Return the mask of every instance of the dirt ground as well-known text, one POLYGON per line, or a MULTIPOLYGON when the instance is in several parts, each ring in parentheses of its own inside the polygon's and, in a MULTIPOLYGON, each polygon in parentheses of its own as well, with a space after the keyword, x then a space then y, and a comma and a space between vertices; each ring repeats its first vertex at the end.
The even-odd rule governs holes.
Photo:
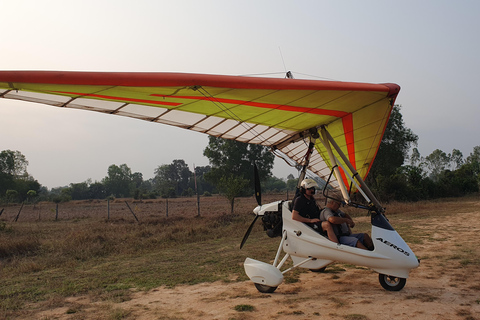
MULTIPOLYGON (((398 319, 402 320, 421 319, 480 319, 480 280, 478 238, 480 223, 480 203, 476 203, 478 210, 467 214, 455 215, 449 218, 435 218, 414 223, 415 228, 425 228, 426 235, 421 244, 409 244, 421 262, 420 267, 412 271, 404 289, 399 292, 385 291, 378 282, 378 275, 369 269, 353 266, 337 265, 333 272, 319 273, 308 272, 300 274, 300 281, 295 283, 282 283, 273 294, 260 294, 250 281, 229 283, 219 282, 169 288, 162 287, 146 292, 134 292, 131 300, 119 303, 100 301, 92 301, 88 296, 67 298, 68 307, 42 311, 35 315, 35 319, 301 319, 398 319), (83 311, 78 313, 68 312, 76 306, 83 311)), ((395 219, 391 219, 392 223, 395 227, 395 219)))

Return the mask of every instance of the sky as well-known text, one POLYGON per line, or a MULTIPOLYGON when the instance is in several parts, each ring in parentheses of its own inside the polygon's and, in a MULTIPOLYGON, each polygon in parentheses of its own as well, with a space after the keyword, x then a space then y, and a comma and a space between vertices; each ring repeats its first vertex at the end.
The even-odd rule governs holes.
MULTIPOLYGON (((287 71, 292 71, 295 78, 381 83, 393 82, 402 86, 396 102, 400 105, 405 125, 418 135, 418 148, 422 156, 426 156, 436 149, 449 153, 458 148, 466 158, 480 142, 479 104, 475 98, 479 86, 480 62, 480 1, 407 0, 395 1, 249 0, 240 1, 220 0, 189 1, 135 0, 88 0, 76 1, 54 0, 2 1, 0 70, 114 71, 129 72, 179 72, 236 75, 264 75, 280 77, 287 71)), ((210 164, 202 152, 209 142, 206 135, 165 125, 128 118, 4 99, 0 99, 0 150, 17 150, 26 156, 29 163, 27 170, 41 185, 51 188, 92 180, 101 181, 107 174, 108 166, 126 164, 135 172, 142 172, 144 179, 152 178, 157 167, 182 158, 191 168, 210 164)), ((280 179, 297 172, 278 159, 272 173, 280 179)))

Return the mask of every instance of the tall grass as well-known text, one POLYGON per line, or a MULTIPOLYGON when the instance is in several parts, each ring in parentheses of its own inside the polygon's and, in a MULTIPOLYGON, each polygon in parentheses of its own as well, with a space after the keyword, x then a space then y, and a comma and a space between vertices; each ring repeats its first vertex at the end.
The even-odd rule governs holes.
MULTIPOLYGON (((0 297, 0 318, 20 312, 28 302, 49 301, 61 303, 63 297, 82 294, 88 294, 99 299, 127 300, 132 288, 146 290, 157 287, 216 281, 238 281, 247 279, 243 272, 243 261, 247 255, 273 257, 277 244, 276 239, 265 239, 261 224, 257 223, 245 248, 240 252, 239 244, 253 217, 251 211, 255 205, 253 199, 240 199, 235 215, 226 214, 222 207, 215 212, 211 210, 198 217, 196 213, 194 199, 179 199, 178 204, 171 200, 169 215, 157 214, 163 207, 164 203, 149 203, 149 211, 139 203, 136 208, 140 223, 136 222, 128 212, 113 211, 110 220, 106 219, 105 203, 101 203, 101 213, 96 216, 85 211, 83 205, 90 206, 92 212, 96 210, 91 203, 78 203, 68 207, 68 217, 56 221, 51 215, 48 220, 45 216, 38 219, 38 213, 23 212, 18 222, 3 221, 3 227, 0 231, 0 268, 1 276, 0 297), (185 210, 185 202, 190 204, 189 211, 185 210)), ((212 199, 212 209, 222 203, 222 198, 212 199)), ((14 207, 9 212, 18 212, 14 207)))

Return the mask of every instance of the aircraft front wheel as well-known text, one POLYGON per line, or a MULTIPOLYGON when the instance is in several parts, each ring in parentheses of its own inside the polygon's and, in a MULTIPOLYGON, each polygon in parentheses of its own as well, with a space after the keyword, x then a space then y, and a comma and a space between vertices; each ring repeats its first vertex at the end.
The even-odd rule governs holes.
POLYGON ((273 287, 261 284, 255 283, 254 284, 258 291, 262 293, 273 293, 277 288, 278 287, 273 287))
POLYGON ((379 274, 379 281, 382 287, 385 289, 389 291, 400 291, 404 287, 406 283, 406 279, 387 275, 383 274, 379 274))

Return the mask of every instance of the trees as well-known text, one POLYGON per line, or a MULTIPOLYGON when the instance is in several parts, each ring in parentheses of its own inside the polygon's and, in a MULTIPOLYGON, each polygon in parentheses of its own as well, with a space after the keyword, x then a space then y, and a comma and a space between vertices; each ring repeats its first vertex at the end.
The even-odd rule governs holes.
POLYGON ((460 168, 464 163, 463 155, 462 152, 456 149, 453 149, 451 154, 449 158, 450 158, 450 166, 451 170, 455 170, 460 168))
POLYGON ((248 180, 230 173, 229 175, 220 177, 220 178, 217 182, 217 187, 222 195, 228 200, 230 204, 231 213, 232 215, 234 211, 234 207, 235 199, 238 195, 242 193, 244 189, 248 186, 249 182, 248 180))
POLYGON ((28 193, 31 189, 32 190, 38 193, 38 190, 39 192, 41 186, 39 182, 32 177, 28 175, 21 178, 15 180, 15 190, 17 190, 19 194, 19 201, 25 201, 28 197, 28 193))
POLYGON ((425 162, 427 166, 427 167, 430 171, 430 175, 433 181, 437 181, 440 174, 441 173, 446 169, 450 162, 450 158, 449 157, 446 153, 439 149, 436 149, 429 155, 425 158, 425 162))
POLYGON ((277 192, 280 191, 286 190, 287 186, 287 183, 283 180, 279 178, 272 176, 267 178, 264 182, 262 186, 262 190, 271 191, 277 192))
POLYGON ((472 153, 468 156, 466 160, 466 164, 470 165, 472 168, 472 172, 477 178, 480 182, 480 146, 475 146, 472 153))
POLYGON ((22 176, 28 175, 26 169, 28 165, 26 158, 21 152, 17 151, 8 150, 4 150, 0 152, 0 170, 1 172, 12 176, 16 179, 22 176))
POLYGON ((379 185, 383 187, 376 192, 383 200, 402 200, 413 201, 425 199, 430 199, 446 197, 456 197, 479 191, 480 175, 480 163, 476 161, 475 150, 480 150, 480 148, 475 147, 473 152, 469 158, 465 161, 461 152, 453 148, 452 153, 448 154, 439 149, 434 150, 431 154, 422 158, 418 150, 414 149, 410 158, 410 165, 404 165, 398 168, 394 175, 386 176, 381 176, 379 185))
POLYGON ((223 139, 210 136, 208 146, 204 149, 204 154, 209 160, 212 167, 211 171, 207 175, 207 179, 211 181, 215 184, 219 180, 221 176, 227 176, 231 174, 247 179, 252 190, 245 190, 247 193, 253 190, 254 185, 253 168, 254 161, 256 164, 259 172, 260 180, 263 181, 270 176, 273 165, 274 156, 267 148, 260 145, 256 145, 248 144, 232 140, 223 139))
POLYGON ((26 200, 28 191, 31 190, 38 193, 40 189, 40 184, 32 177, 28 174, 27 170, 28 162, 23 154, 20 151, 4 150, 0 152, 0 196, 11 197, 12 192, 10 192, 8 196, 6 194, 7 190, 12 190, 16 191, 15 200, 20 201, 26 200))
POLYGON ((437 178, 437 182, 435 192, 435 197, 457 197, 462 196, 469 193, 478 192, 479 190, 479 182, 478 178, 474 175, 472 166, 468 164, 467 165, 463 165, 458 169, 454 171, 446 170, 440 173, 437 178))
POLYGON ((287 177, 287 179, 286 186, 288 191, 295 191, 298 183, 298 179, 297 179, 291 174, 290 173, 287 177))
POLYGON ((117 197, 127 197, 132 196, 135 185, 133 179, 134 175, 132 173, 130 168, 125 164, 119 166, 112 164, 108 169, 108 174, 102 181, 105 187, 107 194, 111 194, 117 197))
POLYGON ((70 186, 71 191, 70 194, 72 198, 72 200, 79 200, 90 199, 89 188, 89 182, 87 179, 87 181, 80 183, 71 183, 70 186))
MULTIPOLYGON (((205 179, 205 175, 212 170, 211 166, 200 166, 194 168, 195 172, 196 183, 197 187, 197 191, 199 195, 202 195, 206 193, 212 194, 215 191, 215 187, 205 179)), ((191 181, 189 185, 190 185, 190 188, 195 189, 195 181, 191 181)))
POLYGON ((105 199, 107 195, 106 189, 103 183, 99 182, 94 182, 89 185, 89 187, 88 191, 90 199, 105 199))
POLYGON ((18 151, 6 150, 0 151, 0 195, 5 195, 6 191, 15 189, 15 180, 20 176, 26 173, 26 166, 29 164, 26 160, 25 156, 18 151))
POLYGON ((192 174, 184 160, 180 160, 176 159, 178 160, 173 160, 171 164, 163 165, 160 166, 154 171, 155 175, 154 179, 156 188, 159 192, 161 196, 166 197, 175 197, 178 195, 182 195, 189 187, 189 182, 192 176, 192 174))
POLYGON ((412 146, 417 144, 418 136, 410 129, 405 126, 400 110, 402 106, 395 105, 392 110, 389 121, 387 125, 379 148, 374 162, 372 166, 368 177, 371 184, 376 185, 376 179, 380 176, 384 176, 384 177, 393 175, 399 167, 403 165, 408 156, 409 151, 412 146))
MULTIPOLYGON (((388 199, 392 197, 390 190, 398 194, 399 186, 407 181, 399 176, 394 176, 399 174, 397 171, 405 162, 408 157, 408 153, 411 147, 417 144, 418 136, 410 129, 405 126, 402 116, 400 112, 401 106, 395 105, 392 110, 390 118, 385 130, 380 146, 373 164, 367 177, 367 182, 375 193, 381 198, 388 199)), ((418 160, 420 156, 417 149, 414 153, 416 158, 414 161, 418 160)))
POLYGON ((210 136, 208 145, 204 150, 204 155, 208 158, 212 168, 210 172, 204 176, 206 179, 216 186, 220 193, 234 194, 234 196, 227 197, 231 203, 233 213, 233 208, 234 198, 238 196, 252 194, 254 189, 253 164, 256 163, 259 173, 260 180, 263 181, 270 176, 273 165, 274 156, 267 148, 260 145, 256 145, 248 144, 232 140, 223 139, 210 136), (232 187, 235 185, 235 192, 231 192, 224 189, 228 186, 232 187))
POLYGON ((430 196, 433 198, 443 197, 460 196, 474 192, 478 192, 480 179, 479 172, 480 166, 476 160, 475 152, 480 148, 477 146, 465 162, 463 155, 458 149, 453 149, 451 154, 447 154, 441 150, 436 149, 424 159, 425 166, 430 170, 430 177, 435 185, 434 191, 430 196))
POLYGON ((185 162, 186 161, 177 159, 178 160, 173 160, 171 164, 162 165, 155 169, 154 186, 158 193, 163 197, 192 196, 195 191, 195 177, 196 174, 197 189, 199 194, 203 194, 206 192, 212 193, 214 190, 214 186, 205 179, 206 174, 211 170, 211 166, 203 166, 195 167, 195 175, 193 173, 185 162))

